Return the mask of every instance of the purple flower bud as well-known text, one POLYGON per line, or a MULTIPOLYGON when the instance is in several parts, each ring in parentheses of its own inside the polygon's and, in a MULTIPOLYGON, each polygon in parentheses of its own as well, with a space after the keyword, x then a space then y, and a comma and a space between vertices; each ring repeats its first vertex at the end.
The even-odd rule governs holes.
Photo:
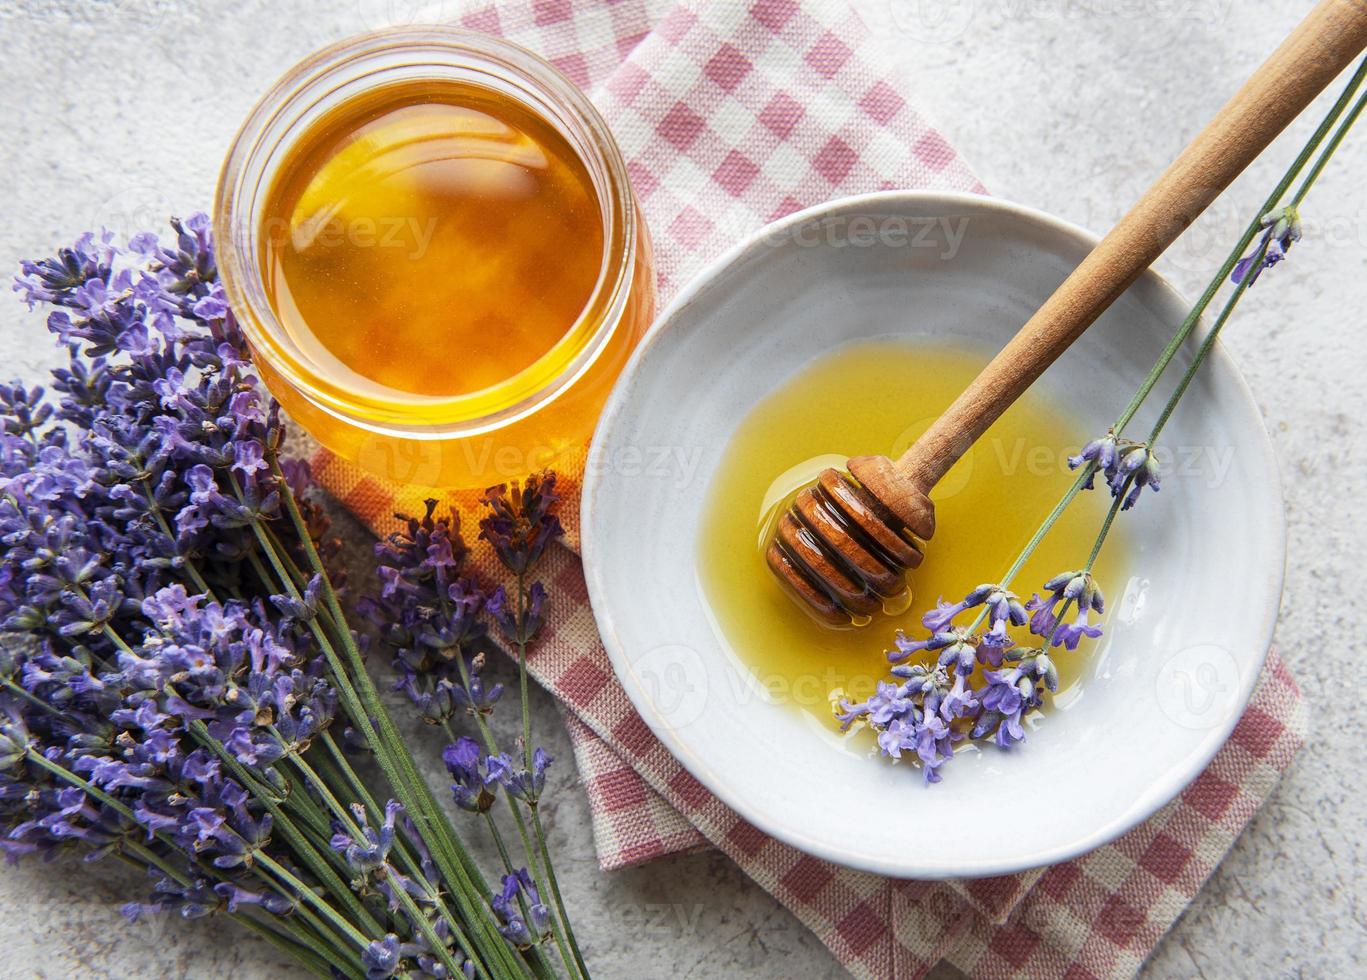
POLYGON ((537 802, 545 783, 545 771, 554 759, 540 747, 534 750, 531 771, 515 766, 511 758, 505 753, 489 756, 486 762, 489 777, 500 782, 511 796, 532 803, 537 802))
POLYGON ((556 476, 552 471, 529 476, 522 482, 496 486, 486 490, 482 501, 489 509, 489 514, 480 521, 480 538, 489 542, 503 565, 515 575, 524 576, 536 564, 549 542, 564 534, 559 519, 553 512, 560 498, 555 492, 556 476))
POLYGON ((366 980, 385 980, 396 975, 401 963, 400 941, 397 935, 389 932, 384 939, 371 941, 362 952, 361 959, 365 972, 366 980))
POLYGON ((936 608, 924 614, 922 618, 922 625, 933 634, 947 630, 955 617, 969 607, 969 602, 966 600, 951 604, 938 599, 936 608))
POLYGON ((1291 246, 1302 239, 1302 227, 1298 209, 1294 206, 1288 206, 1263 215, 1259 222, 1264 230, 1254 251, 1240 260, 1233 269, 1231 279, 1236 285, 1246 280, 1250 289, 1263 270, 1274 266, 1284 259, 1291 246))
MULTIPOLYGON (((472 812, 486 812, 494 802, 494 790, 499 784, 498 774, 483 760, 478 744, 472 739, 464 736, 443 750, 443 760, 454 781, 452 791, 457 805, 462 809, 472 812)), ((504 757, 500 757, 500 767, 502 763, 504 757)))
POLYGON ((542 900, 534 883, 525 869, 519 869, 512 874, 503 876, 501 892, 492 896, 490 904, 500 922, 499 931, 510 943, 519 948, 529 947, 539 942, 547 936, 550 924, 550 910, 542 900), (520 907, 524 901, 528 912, 524 918, 520 907))

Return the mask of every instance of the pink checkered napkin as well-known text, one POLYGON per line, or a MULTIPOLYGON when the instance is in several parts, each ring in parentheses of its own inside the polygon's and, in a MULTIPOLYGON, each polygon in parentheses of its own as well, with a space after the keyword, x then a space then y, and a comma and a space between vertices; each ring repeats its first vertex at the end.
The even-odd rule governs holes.
MULTIPOLYGON (((945 957, 975 977, 1130 976, 1220 860, 1302 743, 1306 724, 1298 690, 1275 653, 1235 734, 1202 776, 1148 823, 1082 859, 1021 875, 961 882, 899 881, 837 867, 768 838, 734 814, 687 773, 650 732, 613 676, 595 627, 578 558, 571 550, 556 548, 543 571, 553 598, 551 620, 531 660, 532 674, 560 700, 592 811, 600 863, 607 870, 690 849, 717 846, 809 926, 856 977, 915 977, 945 957)), ((943 138, 916 113, 899 81, 879 78, 864 60, 868 32, 856 16, 841 6, 780 1, 671 5, 644 0, 575 4, 564 0, 516 0, 472 7, 459 20, 467 27, 504 35, 541 53, 592 94, 618 136, 655 240, 662 299, 743 233, 801 207, 846 194, 895 186, 983 190, 943 138)), ((393 529, 392 510, 416 507, 402 488, 383 486, 324 452, 315 460, 319 479, 379 534, 393 529)), ((578 546, 577 474, 568 472, 565 516, 570 547, 578 546)), ((464 511, 473 509, 473 495, 453 501, 464 511)))

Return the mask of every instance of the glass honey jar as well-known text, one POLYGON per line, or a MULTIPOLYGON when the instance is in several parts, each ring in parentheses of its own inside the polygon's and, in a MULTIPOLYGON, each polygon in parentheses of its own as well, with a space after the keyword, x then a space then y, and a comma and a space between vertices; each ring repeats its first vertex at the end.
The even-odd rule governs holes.
POLYGON ((323 50, 289 71, 254 108, 231 148, 217 188, 214 223, 221 277, 264 382, 293 418, 327 448, 389 482, 435 488, 486 487, 563 461, 586 444, 610 388, 654 315, 654 275, 649 238, 619 150, 601 116, 580 90, 539 57, 504 40, 440 26, 376 32, 323 50))

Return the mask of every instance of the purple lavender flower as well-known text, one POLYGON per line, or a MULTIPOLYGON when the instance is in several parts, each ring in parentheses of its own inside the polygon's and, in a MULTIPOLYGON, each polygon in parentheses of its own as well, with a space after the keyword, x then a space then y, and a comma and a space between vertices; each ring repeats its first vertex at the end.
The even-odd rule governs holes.
POLYGON ((961 739, 939 715, 929 714, 924 717, 916 736, 916 749, 918 757, 922 764, 924 778, 927 784, 938 782, 942 779, 939 769, 953 756, 953 743, 957 738, 961 739))
POLYGON ((1043 684, 1045 688, 1051 692, 1057 691, 1059 682, 1058 671, 1051 658, 1043 648, 1024 652, 1017 665, 1023 676, 1030 677, 1043 684))
POLYGON ((460 533, 459 517, 453 510, 447 516, 436 517, 437 501, 428 499, 423 518, 407 518, 405 529, 376 545, 381 594, 362 598, 358 609, 379 626, 381 639, 391 649, 400 676, 396 687, 405 691, 427 721, 441 725, 462 709, 487 712, 502 691, 501 685, 485 686, 479 675, 484 661, 481 656, 470 657, 466 651, 484 636, 485 628, 478 615, 488 601, 475 580, 464 573, 468 549, 460 533))
POLYGON ((1102 635, 1102 628, 1089 624, 1090 607, 1080 606, 1076 618, 1070 623, 1063 623, 1059 625, 1054 637, 1054 646, 1063 645, 1069 650, 1076 650, 1082 638, 1095 639, 1102 635))
POLYGON ((939 769, 953 754, 953 743, 963 738, 963 734, 952 727, 954 720, 974 717, 979 706, 965 674, 955 671, 952 686, 945 668, 939 666, 929 667, 923 664, 902 665, 891 668, 900 683, 880 682, 873 696, 855 705, 843 700, 838 716, 846 730, 857 720, 869 725, 875 733, 880 752, 897 760, 906 751, 915 751, 927 783, 939 782, 939 769))
POLYGON ((538 800, 545 784, 545 772, 554 759, 543 749, 538 747, 534 750, 531 770, 515 765, 512 759, 505 753, 489 756, 486 763, 488 776, 503 785, 508 793, 515 798, 534 803, 538 800))
POLYGON ((1127 510, 1134 506, 1143 488, 1147 487, 1155 492, 1159 491, 1160 466, 1156 453, 1144 444, 1131 444, 1123 452, 1109 480, 1113 496, 1119 496, 1129 490, 1122 505, 1122 510, 1127 510))
POLYGON ((955 617, 967 609, 970 605, 966 599, 955 603, 948 603, 941 599, 937 601, 936 608, 925 613, 922 617, 922 625, 933 634, 939 633, 947 630, 955 617))
POLYGON ((398 974, 401 961, 400 939, 395 933, 387 933, 383 940, 372 940, 362 952, 362 965, 365 969, 366 980, 385 980, 398 974))
POLYGON ((976 739, 991 735, 998 746, 1005 748, 1024 740, 1023 715, 1038 704, 1038 698, 1033 684, 1017 667, 998 671, 986 671, 985 676, 988 682, 981 695, 982 712, 972 730, 971 737, 976 739))
POLYGON ((990 584, 984 584, 974 589, 962 600, 956 603, 946 603, 941 599, 937 601, 936 608, 924 614, 922 618, 922 625, 932 633, 939 633, 948 629, 954 618, 964 611, 983 604, 997 587, 990 584))
POLYGON ((1091 612, 1104 613, 1104 596, 1090 573, 1082 571, 1071 571, 1057 575, 1045 583, 1044 588, 1049 594, 1043 597, 1037 593, 1024 607, 1031 612, 1030 632, 1058 645, 1067 644, 1069 649, 1075 649, 1082 637, 1095 638, 1101 635, 1101 627, 1090 625, 1089 618, 1091 612), (1060 617, 1068 607, 1078 610, 1075 620, 1069 624, 1060 623, 1060 617))
POLYGON ((973 690, 968 685, 968 675, 956 672, 952 687, 944 694, 939 707, 939 713, 946 722, 951 722, 959 719, 975 717, 980 706, 973 690))
POLYGON ((890 663, 897 664, 906 660, 914 654, 927 651, 937 651, 954 642, 956 634, 948 631, 944 631, 933 634, 925 640, 915 641, 908 638, 903 631, 899 629, 894 636, 894 649, 887 651, 886 656, 890 663))
POLYGON ((964 630, 954 630, 951 634, 951 640, 943 646, 937 662, 940 667, 966 675, 972 672, 978 656, 977 644, 964 630))
POLYGON ((455 781, 452 788, 456 804, 462 809, 472 812, 487 812, 494 802, 494 791, 499 784, 499 776, 489 769, 488 763, 483 757, 478 744, 473 739, 464 736, 443 750, 443 760, 449 773, 455 781))
POLYGON ((512 874, 503 876, 501 892, 492 896, 491 905, 500 922, 499 931, 510 943, 519 948, 526 948, 536 944, 547 936, 550 924, 550 910, 542 900, 532 878, 525 869, 519 869, 512 874), (526 916, 522 914, 521 906, 525 902, 526 916))
POLYGON ((75 290, 92 280, 101 281, 108 280, 117 251, 113 244, 114 234, 103 230, 98 237, 93 233, 85 233, 70 248, 60 248, 54 258, 21 262, 21 274, 14 286, 31 309, 39 302, 59 304, 75 290))
POLYGON ((214 885, 213 890, 225 903, 228 913, 236 913, 243 907, 256 906, 276 915, 286 915, 296 908, 296 901, 283 895, 247 889, 234 882, 224 881, 214 885))
POLYGON ((1231 278, 1237 285, 1246 279, 1250 289, 1264 269, 1270 269, 1284 259, 1291 246, 1302 238, 1301 218, 1297 209, 1293 204, 1270 212, 1260 219, 1260 225, 1264 230, 1258 244, 1254 251, 1240 260, 1234 267, 1231 278))
POLYGON ((362 878, 387 865, 389 854, 395 841, 395 823, 402 810, 401 806, 393 799, 386 804, 384 819, 378 830, 369 826, 365 808, 359 804, 353 803, 350 807, 354 822, 360 833, 348 833, 337 823, 330 841, 331 848, 343 855, 348 865, 357 876, 362 878))
MULTIPOLYGON (((1000 666, 1004 653, 1014 645, 1014 640, 1008 631, 1011 627, 1023 625, 1027 620, 1027 612, 1015 593, 996 585, 981 587, 989 590, 984 601, 986 607, 988 628, 977 641, 975 651, 977 661, 985 665, 1000 666)), ((966 670, 961 666, 961 672, 968 673, 973 669, 970 664, 966 670)))
POLYGON ((1095 468, 1089 473, 1085 489, 1093 489, 1095 476, 1098 471, 1109 476, 1113 471, 1118 458, 1118 446, 1116 434, 1111 430, 1104 436, 1087 443, 1077 455, 1070 456, 1068 460, 1069 468, 1075 470, 1088 463, 1095 463, 1095 468))
POLYGON ((520 482, 492 487, 485 491, 483 502, 489 509, 489 514, 480 521, 480 538, 489 542, 503 565, 514 574, 520 576, 527 574, 539 559, 549 542, 563 534, 563 528, 553 510, 560 497, 555 493, 556 476, 552 471, 529 476, 520 482))
MULTIPOLYGON (((86 236, 54 258, 25 264, 16 287, 27 301, 53 304, 48 328, 69 352, 69 365, 54 372, 50 388, 0 385, 0 629, 26 635, 4 655, 3 675, 22 695, 0 697, 0 848, 11 858, 79 845, 93 858, 134 840, 157 857, 151 901, 128 905, 128 915, 170 910, 189 917, 250 907, 275 916, 288 913, 298 898, 257 872, 257 856, 276 849, 274 819, 244 780, 282 797, 289 784, 273 768, 282 758, 303 753, 336 716, 337 697, 301 621, 317 614, 317 588, 307 589, 303 600, 280 601, 244 560, 257 549, 256 533, 279 519, 279 491, 264 455, 279 446, 284 427, 274 406, 259 397, 240 333, 216 283, 205 217, 176 224, 177 248, 164 249, 146 235, 132 254, 115 248, 111 235, 86 236), (69 779, 24 761, 30 748, 69 779), (86 779, 108 797, 89 795, 76 781, 86 779)), ((320 513, 302 502, 315 531, 323 527, 320 513)))
MULTIPOLYGON (((149 868, 151 900, 128 904, 126 914, 291 916, 306 896, 327 892, 326 863, 346 861, 368 914, 385 901, 394 931, 361 951, 367 974, 448 976, 452 956, 466 977, 475 969, 460 950, 442 898, 446 886, 416 826, 393 801, 380 817, 359 806, 340 812, 307 764, 337 718, 339 699, 321 649, 344 624, 332 621, 321 576, 302 583, 291 569, 317 567, 291 524, 283 523, 282 491, 287 483, 310 541, 326 563, 338 551, 322 507, 308 497, 308 467, 278 457, 285 431, 278 407, 260 394, 243 339, 217 277, 206 217, 173 222, 173 242, 145 234, 120 251, 109 236, 86 236, 54 258, 25 264, 16 288, 27 301, 53 304, 47 327, 70 357, 46 388, 0 384, 0 632, 23 636, 0 649, 0 850, 10 859, 79 847, 90 860, 112 852, 149 868), (301 826, 312 837, 320 813, 338 817, 326 857, 298 844, 301 826)), ((468 659, 463 647, 482 635, 483 592, 461 570, 465 549, 456 526, 436 520, 430 511, 380 552, 385 593, 373 604, 405 676, 442 720, 458 709, 487 713, 503 688, 481 682, 482 653, 468 659)), ((523 549, 532 560, 553 533, 548 482, 517 503, 537 527, 523 549)), ((503 780, 528 800, 542 792, 549 756, 538 750, 528 773, 504 762, 503 780)), ((519 630, 534 633, 543 614, 544 589, 529 590, 519 630)), ((527 930, 545 931, 545 906, 535 899, 527 930)), ((339 741, 350 752, 355 740, 344 727, 339 741)))
POLYGON ((1016 594, 998 585, 980 587, 988 590, 984 600, 988 613, 988 622, 992 628, 1023 625, 1026 621, 1026 613, 1016 594))
POLYGON ((907 712, 889 720, 877 735, 877 741, 880 751, 885 755, 894 759, 900 759, 902 751, 915 748, 917 741, 917 720, 912 712, 907 712))
POLYGON ((548 593, 541 582, 534 582, 527 591, 526 598, 520 616, 509 600, 503 587, 499 586, 486 602, 485 610, 511 642, 526 644, 532 641, 544 623, 544 604, 548 597, 548 593))
POLYGON ((1074 470, 1088 463, 1094 463, 1096 467, 1089 472, 1085 489, 1093 489, 1096 472, 1102 473, 1114 498, 1127 493, 1121 509, 1127 510, 1134 506, 1143 488, 1147 486, 1155 492, 1159 491, 1160 465, 1156 454, 1147 444, 1118 438, 1112 429, 1106 436, 1088 443, 1078 455, 1069 458, 1069 467, 1074 470))
POLYGON ((893 720, 905 714, 913 706, 905 685, 879 681, 874 694, 867 699, 864 711, 860 714, 866 714, 870 723, 880 726, 886 726, 893 720))
POLYGON ((203 918, 217 911, 226 905, 225 900, 215 891, 211 882, 202 876, 194 875, 186 884, 167 877, 157 877, 153 886, 153 901, 145 903, 129 902, 120 907, 122 914, 130 921, 138 921, 143 915, 170 912, 175 912, 185 919, 203 918))

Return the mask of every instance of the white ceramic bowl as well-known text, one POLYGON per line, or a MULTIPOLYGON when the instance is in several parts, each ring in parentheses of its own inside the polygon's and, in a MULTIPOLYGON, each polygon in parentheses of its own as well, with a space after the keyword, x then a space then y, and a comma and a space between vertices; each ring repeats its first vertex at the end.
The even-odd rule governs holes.
MULTIPOLYGON (((1047 715, 1018 749, 960 753, 932 788, 910 767, 833 750, 809 718, 764 700, 711 624, 699 589, 694 555, 707 490, 735 428, 753 405, 813 360, 848 343, 892 335, 999 348, 1091 248, 1094 236, 1038 211, 979 196, 890 191, 845 199, 792 215, 732 249, 689 284, 663 313, 608 402, 593 442, 583 502, 584 556, 591 602, 616 673, 649 727, 696 778, 756 827, 811 854, 846 865, 896 877, 937 878, 1003 874, 1060 861, 1098 847, 1153 814, 1199 774, 1227 737, 1247 702, 1268 650, 1280 596, 1284 559, 1283 512, 1275 462, 1258 410, 1236 367, 1218 345, 1166 430, 1163 489, 1126 516, 1134 546, 1126 589, 1110 583, 1110 628, 1087 672, 1083 697, 1047 715)), ((1190 306, 1152 271, 1141 278, 1039 381, 1054 398, 1099 434, 1114 420, 1190 306)), ((1190 343, 1154 396, 1163 398, 1196 347, 1190 343)), ((1141 432, 1159 406, 1150 405, 1134 427, 1141 432)))

